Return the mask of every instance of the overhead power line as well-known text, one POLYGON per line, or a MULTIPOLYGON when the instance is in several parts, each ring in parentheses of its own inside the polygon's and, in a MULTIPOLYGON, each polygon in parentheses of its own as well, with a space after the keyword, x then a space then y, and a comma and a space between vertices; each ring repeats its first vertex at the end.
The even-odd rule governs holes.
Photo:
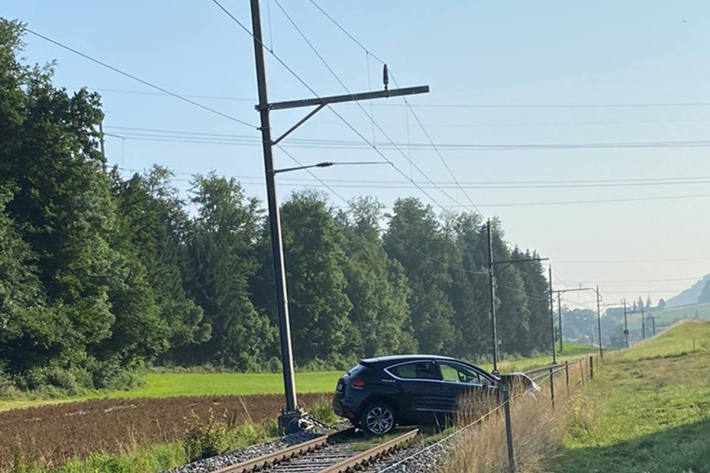
MULTIPOLYGON (((407 147, 418 150, 433 150, 440 153, 441 148, 453 151, 495 151, 540 150, 590 149, 658 148, 701 148, 710 147, 710 140, 663 141, 641 142, 593 143, 529 143, 513 144, 495 143, 491 144, 469 143, 436 143, 432 141, 425 143, 404 143, 391 141, 378 144, 377 149, 395 150, 403 154, 409 162, 410 158, 400 148, 407 147)), ((244 135, 219 134, 200 132, 161 130, 146 128, 132 128, 137 131, 151 131, 155 133, 123 133, 127 140, 147 141, 185 142, 199 144, 210 144, 236 146, 261 146, 260 140, 256 137, 244 135)), ((289 138, 283 144, 292 147, 328 149, 362 150, 375 147, 370 141, 365 142, 349 140, 329 139, 307 139, 289 138)), ((338 117, 343 118, 335 110, 331 109, 338 117)))
MULTIPOLYGON (((703 198, 710 197, 710 194, 692 194, 690 195, 656 196, 651 196, 635 198, 602 199, 590 200, 551 201, 533 202, 502 203, 492 204, 478 204, 482 207, 519 207, 538 206, 561 205, 593 204, 600 203, 615 203, 626 202, 649 201, 674 200, 680 199, 703 198)), ((469 206, 462 206, 465 208, 469 206)))
POLYGON ((131 79, 182 101, 230 120, 255 129, 259 128, 255 125, 202 104, 191 99, 133 75, 107 63, 90 56, 69 46, 30 29, 26 27, 25 31, 33 35, 58 46, 123 76, 131 79))
MULTIPOLYGON (((395 169, 400 175, 414 183, 416 183, 384 154, 381 150, 372 143, 336 110, 328 104, 327 107, 349 128, 366 144, 371 148, 395 169)), ((317 98, 320 98, 319 94, 282 59, 272 50, 261 43, 261 46, 265 48, 290 74, 317 98)), ((247 27, 217 0, 210 0, 216 5, 232 20, 240 26, 254 41, 259 41, 247 27)), ((452 212, 444 206, 426 190, 418 186, 418 189, 428 198, 443 211, 450 214, 452 212)), ((371 121, 390 142, 394 144, 384 130, 368 115, 371 121)))
POLYGON ((621 280, 595 280, 595 282, 602 283, 637 283, 660 282, 667 282, 690 281, 698 281, 702 279, 702 277, 690 277, 688 278, 673 278, 651 279, 643 279, 621 280))
MULTIPOLYGON (((461 185, 473 188, 488 188, 492 186, 496 188, 515 188, 522 187, 527 188, 528 184, 546 188, 560 185, 564 186, 583 187, 588 186, 592 187, 605 185, 605 183, 621 186, 627 186, 637 184, 657 185, 668 184, 701 184, 710 183, 710 176, 705 177, 699 177, 697 182, 694 178, 651 178, 641 179, 635 178, 606 180, 584 179, 555 180, 545 181, 525 181, 511 180, 501 181, 497 180, 461 181, 461 185)), ((408 181, 397 180, 354 179, 332 178, 323 178, 281 177, 280 182, 292 182, 307 185, 321 180, 325 182, 337 185, 344 184, 354 184, 350 187, 358 188, 367 186, 372 187, 385 188, 391 185, 399 188, 408 185, 408 181)), ((263 180, 262 176, 239 175, 234 177, 238 179, 244 179, 263 180)), ((453 185, 451 181, 435 181, 442 186, 453 185)), ((108 127, 104 128, 121 128, 121 127, 108 127)), ((124 136, 117 135, 120 139, 124 136)), ((181 173, 187 175, 191 173, 181 173)))
MULTIPOLYGON (((447 108, 492 109, 549 108, 641 108, 664 107, 710 107, 710 102, 644 103, 635 104, 631 103, 603 104, 461 104, 433 103, 410 103, 409 106, 416 108, 447 108)), ((255 98, 233 96, 192 94, 180 93, 184 97, 215 100, 256 102, 255 98)), ((98 90, 105 92, 141 95, 166 96, 171 94, 156 92, 99 87, 98 90)), ((376 107, 407 107, 405 103, 389 102, 385 103, 372 104, 376 107)), ((594 124, 609 123, 605 122, 593 122, 594 124)), ((72 88, 81 88, 79 85, 72 88)), ((694 121, 692 120, 680 120, 684 121, 694 121)), ((370 57, 375 57, 370 53, 370 57)), ((342 105, 351 105, 346 103, 342 105)))
POLYGON ((605 260, 601 259, 597 260, 556 260, 556 263, 593 264, 632 264, 636 263, 643 264, 649 263, 670 262, 695 261, 706 260, 710 260, 710 256, 697 256, 693 257, 670 258, 652 259, 631 259, 609 260, 605 260))
MULTIPOLYGON (((345 83, 328 63, 323 56, 286 11, 278 0, 274 0, 276 4, 287 19, 310 48, 346 92, 353 94, 345 83)), ((447 197, 452 200, 457 201, 452 196, 439 187, 421 170, 419 166, 412 161, 411 157, 399 149, 395 147, 412 166, 447 197)), ((355 103, 368 118, 394 146, 393 142, 375 121, 373 116, 357 101, 355 103)), ((456 180, 456 176, 451 171, 448 165, 436 148, 434 147, 437 152, 442 163, 452 177, 456 180)), ((469 201, 471 205, 476 206, 466 192, 462 188, 462 191, 469 201)), ((431 139, 421 123, 419 122, 426 136, 433 145, 431 139)))

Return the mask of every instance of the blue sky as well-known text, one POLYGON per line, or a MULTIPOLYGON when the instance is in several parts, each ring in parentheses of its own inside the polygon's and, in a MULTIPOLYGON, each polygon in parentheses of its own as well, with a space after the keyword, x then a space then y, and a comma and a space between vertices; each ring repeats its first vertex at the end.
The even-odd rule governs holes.
MULTIPOLYGON (((385 60, 401 85, 430 84, 431 93, 408 99, 427 132, 437 144, 583 144, 706 141, 710 116, 710 3, 698 1, 500 2, 349 1, 315 0, 377 57, 385 60)), ((550 257, 559 286, 598 283, 607 303, 640 296, 669 297, 710 271, 710 250, 707 246, 709 197, 664 199, 669 196, 710 194, 707 181, 690 184, 658 184, 658 179, 710 177, 709 148, 674 146, 511 150, 440 147, 441 155, 466 190, 457 189, 439 156, 429 147, 417 147, 428 139, 400 98, 363 104, 402 152, 384 146, 380 151, 414 181, 428 184, 407 157, 439 186, 447 185, 448 197, 436 188, 427 191, 445 207, 476 203, 486 216, 500 216, 509 240, 550 257), (592 186, 591 180, 654 179, 635 186, 592 186), (640 199, 648 197, 658 199, 597 203, 508 206, 523 203, 640 199), (521 188, 521 181, 549 181, 557 187, 521 188)), ((25 20, 30 28, 156 84, 248 122, 257 124, 253 47, 250 37, 209 0, 120 2, 22 0, 4 2, 1 16, 25 20)), ((190 173, 211 171, 240 178, 249 193, 263 198, 263 164, 255 130, 170 98, 28 34, 25 55, 30 62, 58 61, 56 83, 70 88, 85 86, 103 93, 106 132, 132 138, 107 140, 108 159, 126 169, 143 169, 157 162, 178 172, 176 184, 185 190, 190 173), (248 143, 207 143, 156 141, 156 133, 125 128, 155 129, 244 136, 248 143)), ((381 65, 325 18, 309 0, 280 0, 281 4, 351 91, 381 88, 381 65)), ((345 92, 289 23, 274 0, 261 1, 266 44, 321 96, 345 92)), ((413 195, 429 200, 388 165, 316 169, 345 198, 373 194, 389 205, 398 197, 413 195)), ((305 147, 286 142, 287 150, 302 162, 383 160, 373 149, 305 147)), ((292 135, 294 139, 361 140, 332 113, 326 109, 292 135)), ((271 101, 311 97, 311 93, 273 59, 267 56, 269 90, 271 101)), ((336 110, 368 139, 382 146, 388 141, 355 104, 341 104, 336 110)), ((280 177, 279 195, 317 183, 306 173, 280 177)), ((274 132, 288 128, 305 110, 272 113, 274 132)), ((249 1, 223 0, 225 7, 250 26, 249 1)), ((568 295, 567 303, 591 306, 591 295, 568 295)), ((294 165, 285 155, 277 152, 277 167, 294 165)), ((333 205, 344 203, 332 195, 333 205)))

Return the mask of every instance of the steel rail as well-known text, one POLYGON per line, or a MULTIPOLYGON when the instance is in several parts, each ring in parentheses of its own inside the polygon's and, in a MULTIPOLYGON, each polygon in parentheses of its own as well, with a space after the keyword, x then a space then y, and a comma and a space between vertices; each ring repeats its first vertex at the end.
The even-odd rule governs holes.
POLYGON ((388 441, 382 443, 367 450, 326 468, 319 470, 318 473, 344 473, 353 470, 357 467, 374 459, 396 448, 401 444, 416 437, 420 430, 417 428, 388 441))
MULTIPOLYGON (((353 433, 356 428, 352 427, 332 434, 322 436, 264 455, 216 470, 212 473, 252 473, 284 461, 299 457, 320 449, 331 443, 339 437, 345 436, 353 433)), ((397 437, 382 443, 335 464, 317 471, 317 473, 345 473, 373 460, 378 457, 391 451, 403 443, 416 437, 420 429, 414 429, 397 437)), ((562 363, 557 363, 532 370, 524 371, 525 375, 532 376, 539 373, 548 374, 551 370, 555 374, 566 366, 562 363)), ((502 406, 502 403, 492 411, 473 422, 474 424, 480 421, 502 406)))
POLYGON ((264 455, 216 470, 212 473, 249 473, 286 460, 306 454, 319 449, 325 446, 336 438, 342 436, 352 433, 355 430, 354 427, 330 434, 322 436, 264 455))

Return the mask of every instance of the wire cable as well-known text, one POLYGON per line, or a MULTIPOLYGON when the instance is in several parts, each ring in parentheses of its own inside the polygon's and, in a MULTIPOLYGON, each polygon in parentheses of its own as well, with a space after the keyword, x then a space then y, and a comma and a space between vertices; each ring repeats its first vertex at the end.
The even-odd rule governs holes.
POLYGON ((197 107, 254 129, 258 129, 258 126, 232 116, 195 101, 157 85, 136 76, 88 55, 60 42, 27 28, 24 30, 33 35, 58 46, 110 70, 135 81, 197 107))
MULTIPOLYGON (((409 106, 409 102, 406 97, 403 97, 403 101, 412 114, 447 171, 471 205, 482 215, 485 215, 476 205, 469 195, 459 184, 458 180, 429 134, 416 112, 409 106)), ((384 64, 382 60, 373 55, 365 46, 329 15, 313 0, 310 0, 312 4, 332 22, 365 51, 366 55, 372 55, 373 58, 384 64)), ((341 81, 306 37, 298 28, 278 2, 278 0, 274 0, 289 20, 321 60, 346 90, 345 84, 341 81)), ((400 86, 390 69, 389 74, 397 87, 400 86)), ((411 166, 413 162, 410 156, 405 155, 411 166)), ((368 64, 368 81, 369 79, 369 62, 368 64)))
MULTIPOLYGON (((231 19, 236 23, 256 41, 263 47, 292 75, 317 98, 320 98, 316 91, 276 54, 265 46, 262 41, 258 40, 250 30, 217 0, 210 0, 216 5, 231 19)), ((364 142, 374 150, 399 173, 404 177, 408 178, 406 174, 402 171, 361 133, 340 114, 328 104, 329 109, 364 142)), ((453 215, 451 211, 444 206, 429 193, 412 180, 409 180, 425 195, 440 208, 446 213, 453 215)), ((378 128, 384 135, 384 131, 378 125, 378 128)))
MULTIPOLYGON (((286 18, 330 73, 334 77, 347 93, 352 95, 352 93, 345 83, 328 63, 315 46, 309 39, 284 8, 278 0, 274 1, 286 18)), ((400 149, 382 128, 359 102, 355 101, 356 104, 372 123, 406 160, 417 169, 417 171, 436 187, 447 197, 454 202, 458 201, 443 189, 438 188, 427 174, 422 171, 410 158, 409 156, 400 149)), ((336 115, 340 116, 336 111, 329 106, 329 107, 336 115)), ((395 166, 389 159, 385 158, 391 165, 395 166)), ((400 172, 407 179, 406 173, 400 172)), ((376 149, 373 142, 372 148, 376 149)))

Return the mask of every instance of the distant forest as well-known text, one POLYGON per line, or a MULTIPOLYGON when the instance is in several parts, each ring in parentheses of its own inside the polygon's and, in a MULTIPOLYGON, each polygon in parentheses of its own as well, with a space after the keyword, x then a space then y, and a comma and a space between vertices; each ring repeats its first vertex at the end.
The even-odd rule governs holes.
MULTIPOLYGON (((99 125, 104 118, 99 94, 83 89, 73 94, 52 85, 53 66, 27 66, 20 61, 22 24, 0 20, 0 308, 0 376, 27 390, 48 384, 63 387, 115 387, 131 369, 146 366, 183 366, 212 365, 238 370, 279 369, 279 347, 268 224, 262 203, 247 195, 237 180, 213 174, 193 176, 189 195, 182 195, 171 185, 172 171, 158 166, 126 179, 109 166, 101 151, 99 125)), ((485 227, 478 214, 463 213, 443 218, 415 197, 400 198, 387 214, 382 204, 369 196, 353 200, 347 209, 337 209, 320 193, 307 191, 292 193, 281 207, 295 361, 300 368, 346 367, 358 357, 401 352, 432 352, 479 360, 491 352, 485 227)), ((497 267, 498 332, 503 353, 527 355, 550 345, 547 282, 540 262, 497 267)), ((499 222, 493 222, 496 259, 531 257, 535 252, 518 250, 506 242, 499 222)))

